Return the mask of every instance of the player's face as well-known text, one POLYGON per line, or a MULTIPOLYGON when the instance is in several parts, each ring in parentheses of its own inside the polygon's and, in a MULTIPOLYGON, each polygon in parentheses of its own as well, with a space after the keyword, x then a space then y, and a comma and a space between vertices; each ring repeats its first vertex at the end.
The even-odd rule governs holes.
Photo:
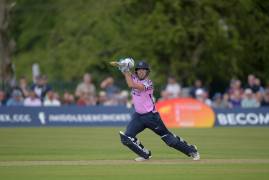
POLYGON ((145 69, 138 69, 137 71, 137 75, 139 79, 143 79, 146 78, 147 72, 147 70, 145 69))

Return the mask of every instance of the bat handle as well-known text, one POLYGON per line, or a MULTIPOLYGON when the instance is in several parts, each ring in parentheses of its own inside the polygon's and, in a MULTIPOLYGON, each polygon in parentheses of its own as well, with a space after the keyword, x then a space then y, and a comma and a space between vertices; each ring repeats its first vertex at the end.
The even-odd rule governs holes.
POLYGON ((118 62, 116 61, 112 61, 111 60, 110 65, 115 66, 119 66, 118 62))
POLYGON ((110 65, 118 67, 123 66, 126 64, 119 62, 115 61, 111 61, 110 64, 110 65))

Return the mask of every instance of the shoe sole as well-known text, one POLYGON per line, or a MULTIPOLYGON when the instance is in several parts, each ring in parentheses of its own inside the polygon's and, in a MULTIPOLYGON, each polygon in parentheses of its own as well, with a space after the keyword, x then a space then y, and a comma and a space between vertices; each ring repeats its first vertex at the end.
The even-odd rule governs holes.
POLYGON ((138 157, 134 159, 136 162, 141 162, 150 160, 152 157, 153 156, 149 156, 149 157, 150 158, 146 159, 142 157, 138 157))

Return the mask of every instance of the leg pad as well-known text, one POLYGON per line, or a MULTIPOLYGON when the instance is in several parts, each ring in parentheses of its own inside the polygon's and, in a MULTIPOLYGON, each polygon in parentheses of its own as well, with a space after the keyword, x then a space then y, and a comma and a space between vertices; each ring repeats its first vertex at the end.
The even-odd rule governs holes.
POLYGON ((144 159, 148 159, 151 155, 151 152, 144 147, 138 139, 134 137, 135 138, 127 136, 122 132, 120 132, 120 136, 122 144, 126 146, 135 153, 141 157, 146 158, 144 159))
POLYGON ((176 149, 185 154, 188 156, 190 156, 191 153, 197 152, 196 148, 192 145, 189 145, 186 141, 179 137, 171 133, 167 134, 163 136, 162 135, 162 140, 169 146, 176 149))

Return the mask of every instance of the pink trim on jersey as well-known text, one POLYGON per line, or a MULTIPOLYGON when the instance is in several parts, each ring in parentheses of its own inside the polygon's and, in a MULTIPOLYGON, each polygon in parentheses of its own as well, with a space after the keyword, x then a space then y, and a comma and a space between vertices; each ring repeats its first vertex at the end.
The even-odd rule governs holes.
POLYGON ((156 110, 154 102, 152 98, 153 96, 153 86, 152 81, 148 79, 140 80, 138 79, 136 75, 132 75, 132 79, 134 82, 138 82, 144 85, 145 89, 142 91, 132 88, 131 95, 132 93, 132 99, 135 109, 136 112, 140 114, 144 114, 152 111, 155 112, 156 112, 156 110))

